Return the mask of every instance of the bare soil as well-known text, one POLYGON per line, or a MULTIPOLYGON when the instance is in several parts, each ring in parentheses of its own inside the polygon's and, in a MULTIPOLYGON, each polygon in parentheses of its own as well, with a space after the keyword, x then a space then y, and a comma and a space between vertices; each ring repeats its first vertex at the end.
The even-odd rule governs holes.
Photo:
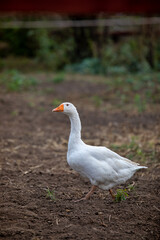
MULTIPOLYGON (((108 100, 99 107, 93 104, 91 97, 104 91, 104 84, 82 81, 65 81, 59 84, 42 82, 36 90, 18 93, 6 93, 1 90, 0 101, 0 172, 1 176, 0 191, 0 239, 16 240, 21 239, 43 240, 76 239, 80 240, 95 239, 123 240, 134 239, 152 239, 156 240, 160 239, 160 206, 159 202, 160 184, 159 143, 160 131, 160 111, 152 109, 140 114, 132 110, 128 111, 110 108, 114 104, 108 100), (148 159, 141 163, 147 165, 149 169, 138 172, 122 187, 126 187, 134 181, 135 189, 129 192, 128 198, 124 201, 117 203, 112 200, 108 192, 98 189, 88 201, 75 203, 72 201, 81 198, 91 187, 87 179, 83 179, 79 174, 70 169, 66 161, 67 144, 70 128, 69 120, 65 115, 51 112, 52 108, 52 102, 56 99, 73 102, 77 106, 82 122, 82 137, 85 142, 94 145, 103 145, 109 147, 113 144, 127 144, 133 135, 137 137, 144 148, 148 153, 148 159), (151 156, 150 150, 145 148, 149 142, 154 150, 154 160, 151 156), (47 188, 54 191, 53 199, 47 196, 47 188)), ((127 155, 127 148, 125 153, 118 149, 119 154, 127 155)))

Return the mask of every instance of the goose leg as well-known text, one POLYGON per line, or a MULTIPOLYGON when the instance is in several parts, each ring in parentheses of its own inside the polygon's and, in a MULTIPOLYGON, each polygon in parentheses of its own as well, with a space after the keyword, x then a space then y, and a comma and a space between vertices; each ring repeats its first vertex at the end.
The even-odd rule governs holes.
POLYGON ((109 191, 111 195, 113 200, 115 200, 115 196, 112 190, 113 189, 109 189, 109 191))
POLYGON ((86 196, 78 200, 73 201, 75 202, 80 202, 78 201, 88 200, 93 193, 95 191, 96 187, 94 184, 91 188, 91 190, 85 195, 86 196))

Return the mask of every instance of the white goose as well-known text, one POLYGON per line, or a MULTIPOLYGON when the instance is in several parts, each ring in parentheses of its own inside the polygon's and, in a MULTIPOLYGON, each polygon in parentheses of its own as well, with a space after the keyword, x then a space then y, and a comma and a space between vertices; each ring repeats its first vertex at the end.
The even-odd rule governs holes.
POLYGON ((71 130, 69 139, 67 157, 67 161, 71 168, 78 172, 83 176, 88 178, 91 182, 92 186, 91 190, 87 193, 85 197, 77 201, 83 200, 87 200, 93 193, 97 186, 104 190, 109 190, 110 194, 114 200, 115 197, 111 189, 111 188, 117 185, 121 184, 125 182, 130 178, 131 178, 136 171, 143 168, 148 168, 144 166, 139 166, 139 164, 125 158, 112 151, 105 147, 97 146, 93 146, 85 144, 81 139, 81 122, 77 111, 75 106, 72 103, 66 102, 51 111, 56 112, 62 112, 69 116, 71 124, 71 130))

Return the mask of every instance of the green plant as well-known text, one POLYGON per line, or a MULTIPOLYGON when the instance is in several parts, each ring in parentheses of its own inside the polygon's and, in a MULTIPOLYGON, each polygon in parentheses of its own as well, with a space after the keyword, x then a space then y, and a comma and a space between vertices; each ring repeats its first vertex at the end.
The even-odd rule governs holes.
POLYGON ((62 101, 59 99, 57 99, 55 98, 52 103, 53 106, 56 107, 61 104, 62 101))
POLYGON ((45 110, 45 108, 43 107, 39 107, 38 110, 42 112, 46 111, 45 110))
POLYGON ((127 186, 128 191, 134 191, 135 189, 135 182, 133 182, 133 183, 127 186))
POLYGON ((134 101, 135 105, 139 112, 140 113, 144 112, 146 108, 146 104, 145 100, 143 100, 141 96, 139 95, 141 94, 135 94, 134 99, 134 101))
POLYGON ((50 64, 53 60, 53 52, 51 51, 52 43, 51 36, 50 38, 51 31, 50 31, 46 29, 41 28, 41 29, 30 30, 29 33, 37 43, 36 52, 36 56, 38 60, 39 61, 45 63, 46 65, 50 64))
POLYGON ((66 65, 65 70, 65 71, 70 72, 75 72, 83 74, 101 74, 105 73, 103 71, 103 67, 101 63, 100 59, 96 58, 86 58, 81 61, 82 62, 66 65))
POLYGON ((18 116, 18 112, 19 111, 15 110, 11 112, 11 115, 14 116, 18 116))
POLYGON ((102 51, 101 55, 102 63, 104 70, 105 74, 117 74, 136 73, 141 72, 146 73, 150 72, 151 68, 148 62, 147 55, 148 50, 149 52, 149 46, 145 43, 145 39, 142 35, 141 37, 128 37, 119 39, 119 41, 115 43, 111 39, 107 39, 107 43, 104 43, 102 47, 102 51))
POLYGON ((65 76, 64 73, 61 73, 57 74, 55 77, 54 75, 53 82, 57 84, 58 84, 64 81, 65 80, 65 76))
POLYGON ((29 88, 34 86, 38 83, 37 82, 33 77, 29 77, 29 78, 25 76, 18 71, 14 69, 12 70, 3 72, 1 76, 0 84, 4 85, 8 91, 19 91, 29 89, 29 88))
POLYGON ((117 191, 115 197, 115 201, 118 202, 123 201, 121 200, 126 200, 126 197, 128 197, 127 189, 117 189, 117 191))
POLYGON ((32 108, 34 108, 36 106, 34 102, 33 101, 29 101, 31 102, 28 102, 28 106, 32 108))
MULTIPOLYGON (((151 69, 159 71, 160 69, 160 40, 156 36, 157 26, 152 26, 152 32, 146 25, 140 35, 124 36, 119 36, 115 42, 109 34, 106 34, 106 27, 98 27, 92 28, 88 27, 82 28, 59 28, 59 30, 55 28, 47 28, 43 27, 39 28, 23 28, 18 27, 14 28, 0 29, 1 41, 4 43, 2 48, 1 46, 0 57, 16 56, 22 56, 37 59, 39 63, 43 63, 47 68, 57 70, 63 70, 65 66, 69 65, 71 70, 83 73, 100 74, 111 74, 142 73, 147 73, 151 71, 151 69), (152 33, 149 38, 145 37, 152 33)), ((45 20, 52 20, 51 16, 42 16, 37 18, 32 16, 31 20, 42 20, 45 24, 45 20)), ((5 21, 16 21, 24 19, 18 16, 12 16, 9 20, 7 16, 5 21)), ((68 17, 68 20, 79 20, 79 17, 71 16, 73 17, 68 17)), ((99 15, 93 19, 99 19, 99 15)), ((91 15, 88 19, 93 18, 91 15)), ((114 29, 108 29, 112 31, 114 29)))
POLYGON ((48 187, 46 190, 47 195, 46 196, 46 197, 52 199, 50 200, 56 201, 55 194, 54 190, 50 190, 48 187))
POLYGON ((92 100, 94 104, 96 107, 100 107, 102 105, 103 101, 101 97, 97 95, 96 95, 92 97, 92 100))

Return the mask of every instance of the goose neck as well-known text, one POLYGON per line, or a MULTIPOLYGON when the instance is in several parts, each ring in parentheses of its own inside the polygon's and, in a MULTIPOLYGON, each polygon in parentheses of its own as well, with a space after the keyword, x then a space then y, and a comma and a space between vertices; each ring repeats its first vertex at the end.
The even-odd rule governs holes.
POLYGON ((71 138, 75 140, 76 139, 81 139, 81 123, 78 112, 75 112, 69 116, 71 124, 71 128, 70 137, 71 138))

